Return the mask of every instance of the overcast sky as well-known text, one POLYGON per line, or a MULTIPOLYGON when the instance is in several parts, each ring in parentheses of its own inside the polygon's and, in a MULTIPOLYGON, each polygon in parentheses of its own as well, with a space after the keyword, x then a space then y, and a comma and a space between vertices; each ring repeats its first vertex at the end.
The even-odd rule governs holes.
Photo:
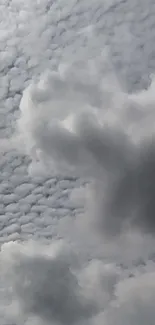
POLYGON ((154 325, 155 313, 154 303, 155 295, 155 218, 155 166, 154 134, 155 80, 153 75, 155 70, 155 3, 151 0, 67 0, 0 0, 0 241, 1 245, 0 258, 0 325, 131 325, 154 325))

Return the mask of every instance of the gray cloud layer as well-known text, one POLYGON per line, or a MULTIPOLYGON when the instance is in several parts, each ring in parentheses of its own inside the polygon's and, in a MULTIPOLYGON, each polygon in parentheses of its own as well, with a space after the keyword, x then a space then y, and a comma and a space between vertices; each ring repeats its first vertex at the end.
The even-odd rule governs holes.
POLYGON ((30 325, 57 324, 96 325, 100 324, 121 325, 154 324, 154 262, 148 260, 154 257, 154 81, 149 89, 135 94, 135 90, 142 89, 150 83, 149 75, 155 71, 154 48, 155 29, 154 24, 155 5, 153 1, 128 0, 124 1, 116 0, 107 1, 99 0, 69 0, 65 4, 63 0, 51 1, 0 0, 1 21, 0 30, 0 137, 6 140, 0 141, 0 151, 5 153, 0 155, 0 240, 1 244, 0 261, 0 325, 30 325), (106 47, 108 51, 108 60, 95 60, 106 47), (16 128, 17 134, 9 142, 5 139, 14 133, 16 128), (25 154, 20 155, 11 148, 17 147, 25 154), (65 238, 60 249, 58 239, 65 238), (93 179, 91 188, 85 183, 93 179), (21 111, 17 110, 22 97, 21 111), (29 239, 34 239, 38 243, 31 244, 29 239), (132 225, 132 232, 125 233, 132 225), (65 62, 69 69, 60 64, 65 62), (86 65, 88 58, 93 60, 86 65), (70 66, 76 60, 77 65, 70 66), (59 67, 58 73, 52 73, 59 67), (56 172, 63 171, 63 176, 56 172), (144 233, 138 235, 137 230, 144 233), (117 72, 117 79, 113 71, 117 72), (84 61, 83 67, 80 60, 84 61), (127 94, 132 90, 133 94, 127 94))

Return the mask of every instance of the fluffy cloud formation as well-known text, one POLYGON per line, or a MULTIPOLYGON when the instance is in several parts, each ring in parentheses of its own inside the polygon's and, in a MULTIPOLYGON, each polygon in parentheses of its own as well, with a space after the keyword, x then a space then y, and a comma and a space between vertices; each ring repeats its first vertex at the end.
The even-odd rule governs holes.
MULTIPOLYGON (((90 318, 94 312, 96 314, 97 307, 95 301, 93 302, 89 301, 83 294, 74 270, 74 255, 69 256, 70 251, 69 248, 66 255, 65 248, 60 246, 59 242, 50 247, 37 246, 36 244, 22 245, 11 243, 3 247, 1 255, 1 262, 3 262, 4 272, 8 274, 8 284, 11 280, 11 285, 13 289, 13 296, 19 304, 23 314, 36 316, 48 323, 59 324, 71 324, 80 322, 80 320, 90 318)), ((17 309, 17 320, 18 318, 18 311, 17 309)))
POLYGON ((155 314, 153 300, 154 302, 155 293, 154 282, 155 276, 154 271, 146 274, 140 275, 134 278, 125 280, 121 282, 117 285, 116 293, 117 300, 111 304, 109 310, 99 316, 96 323, 100 324, 101 323, 110 325, 114 324, 125 325, 123 324, 132 325, 137 325, 150 323, 150 325, 153 325, 155 314))
POLYGON ((155 284, 154 262, 147 262, 147 264, 136 268, 124 269, 120 266, 100 260, 94 259, 91 261, 86 260, 84 261, 63 241, 58 241, 48 245, 44 245, 33 242, 20 244, 11 242, 3 245, 0 253, 1 271, 1 297, 3 294, 3 305, 0 310, 0 315, 2 320, 2 324, 34 324, 38 325, 49 324, 77 324, 79 325, 90 324, 94 325, 98 324, 123 325, 125 321, 128 325, 153 324, 155 314, 154 310, 155 284), (4 323, 2 316, 5 317, 6 322, 4 323), (4 302, 4 295, 6 298, 4 302))
POLYGON ((38 83, 34 83, 25 90, 20 106, 21 113, 17 125, 17 135, 11 140, 16 142, 20 149, 24 142, 25 153, 30 155, 32 159, 32 166, 41 166, 51 172, 55 171, 72 175, 76 175, 93 181, 87 196, 89 202, 86 213, 100 232, 112 236, 128 230, 133 227, 143 232, 154 234, 155 230, 154 214, 155 210, 154 205, 154 128, 153 124, 154 112, 154 98, 153 94, 154 79, 148 89, 136 94, 125 93, 121 88, 114 74, 108 70, 105 63, 100 57, 97 61, 78 62, 70 66, 60 65, 59 69, 43 77, 38 83))

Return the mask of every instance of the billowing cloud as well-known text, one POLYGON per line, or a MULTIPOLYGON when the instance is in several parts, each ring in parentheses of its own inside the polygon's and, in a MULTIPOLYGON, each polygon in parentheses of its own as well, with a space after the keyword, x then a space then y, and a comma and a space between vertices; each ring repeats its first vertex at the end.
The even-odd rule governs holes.
POLYGON ((101 70, 99 65, 104 66, 100 57, 98 61, 78 62, 70 66, 60 66, 58 70, 44 76, 38 83, 34 83, 25 90, 20 106, 21 113, 17 125, 17 132, 12 141, 16 141, 18 147, 22 148, 21 144, 24 143, 25 152, 30 156, 34 165, 40 165, 49 171, 54 171, 80 176, 93 182, 87 196, 89 202, 85 214, 104 235, 116 235, 123 231, 128 231, 132 227, 150 234, 155 233, 154 210, 154 128, 153 124, 154 114, 153 110, 154 102, 153 94, 154 78, 149 89, 136 94, 128 94, 123 91, 112 71, 101 70))
POLYGON ((48 324, 77 324, 79 325, 90 324, 94 325, 99 324, 125 324, 135 325, 148 323, 153 324, 154 320, 154 302, 155 292, 154 281, 155 277, 154 268, 154 262, 147 262, 147 264, 136 267, 124 268, 111 262, 96 259, 83 261, 63 240, 54 242, 48 246, 33 242, 19 244, 11 242, 3 245, 0 253, 1 271, 1 294, 6 298, 0 311, 0 316, 4 315, 6 322, 2 324, 35 324, 39 325, 48 324))
POLYGON ((154 261, 154 234, 155 230, 154 215, 154 80, 149 77, 155 70, 154 49, 155 29, 154 20, 155 8, 154 1, 116 0, 68 0, 65 5, 63 0, 33 0, 0 0, 1 20, 0 45, 0 138, 0 152, 6 152, 0 156, 0 241, 1 245, 0 258, 0 325, 59 325, 63 324, 78 325, 125 325, 154 324, 154 261), (108 46, 108 62, 96 57, 108 46), (11 148, 18 148, 22 155, 16 151, 11 148), (37 241, 31 244, 30 239, 37 241), (143 89, 137 93, 137 89, 143 89))
POLYGON ((1 275, 4 282, 3 285, 8 286, 8 293, 10 287, 12 288, 10 292, 10 297, 13 301, 8 308, 8 317, 12 312, 12 306, 16 306, 16 313, 14 312, 14 316, 17 322, 20 319, 19 310, 22 317, 26 319, 33 317, 39 318, 44 323, 51 324, 80 324, 90 319, 98 313, 108 302, 114 289, 114 285, 119 275, 119 271, 110 265, 106 267, 102 262, 87 263, 85 267, 81 263, 80 259, 62 242, 58 241, 49 246, 44 246, 34 243, 24 244, 10 243, 3 246, 0 256, 2 267, 1 275), (99 289, 101 285, 104 293, 99 289), (108 279, 109 285, 106 284, 108 279))
POLYGON ((155 275, 153 271, 149 273, 145 274, 137 276, 138 277, 128 279, 118 284, 115 294, 116 294, 117 298, 116 302, 114 302, 106 313, 101 315, 97 321, 106 324, 117 324, 121 325, 125 324, 130 325, 137 325, 149 323, 153 325, 153 320, 155 315, 153 302, 155 293, 154 283, 154 279, 155 275))

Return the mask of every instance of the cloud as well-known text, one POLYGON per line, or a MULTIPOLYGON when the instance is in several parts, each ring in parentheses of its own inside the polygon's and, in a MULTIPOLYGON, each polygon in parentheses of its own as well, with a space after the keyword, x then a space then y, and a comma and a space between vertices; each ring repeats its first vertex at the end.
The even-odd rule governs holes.
POLYGON ((60 65, 59 69, 43 76, 38 83, 32 83, 24 92, 20 106, 21 113, 17 123, 16 135, 12 139, 20 149, 24 143, 25 153, 31 156, 33 169, 40 164, 43 169, 53 172, 79 176, 93 182, 88 192, 85 215, 94 225, 103 236, 113 236, 134 228, 146 233, 155 234, 154 213, 154 128, 152 123, 154 116, 153 108, 154 104, 153 92, 154 86, 154 78, 148 89, 135 94, 124 93, 112 70, 108 70, 103 57, 95 61, 78 62, 70 66, 60 65), (102 71, 100 68, 102 62, 102 71))
POLYGON ((123 324, 154 323, 154 263, 148 262, 150 258, 154 259, 154 95, 154 80, 149 88, 137 93, 137 89, 146 89, 150 81, 148 75, 155 70, 154 49, 154 16, 155 8, 153 0, 142 2, 113 0, 109 1, 68 1, 66 5, 61 1, 1 0, 0 7, 2 13, 0 40, 0 137, 5 140, 0 141, 0 151, 6 153, 0 156, 0 238, 1 245, 0 260, 0 325, 42 325, 46 323, 95 324, 123 324), (98 56, 107 44, 109 50, 108 58, 111 63, 99 59, 96 63, 91 59, 98 56), (59 239, 64 237, 68 244, 67 248, 56 249, 59 239), (18 124, 16 136, 8 142, 8 137, 14 132, 16 119, 18 124), (40 241, 40 245, 29 243, 29 238, 40 241), (19 156, 17 152, 11 150, 16 146, 24 155, 19 156), (122 88, 113 72, 115 69, 119 78, 123 84, 122 88), (24 95, 21 104, 22 111, 17 111, 25 87, 24 95), (23 241, 22 244, 9 242, 12 240, 23 241), (60 65, 57 73, 59 62, 65 62, 65 65, 60 65), (76 193, 72 193, 73 187, 77 188, 76 193), (137 234, 137 229, 146 234, 137 234), (56 244, 50 245, 54 237, 56 244), (28 165, 31 176, 27 174, 28 165), (91 186, 85 186, 91 180, 91 186), (42 246, 42 241, 49 245, 42 246), (29 167, 30 159, 34 160, 29 167), (65 293, 65 297, 62 305, 62 298, 65 293), (105 238, 112 239, 108 243, 105 238), (72 201, 68 199, 71 193, 72 201))
POLYGON ((11 286, 10 296, 13 300, 11 305, 7 308, 8 316, 12 313, 12 305, 17 306, 15 315, 17 323, 21 318, 21 322, 32 317, 36 317, 42 321, 42 323, 53 324, 83 324, 84 321, 91 319, 92 316, 97 314, 100 309, 107 303, 112 293, 114 284, 120 273, 113 267, 106 267, 100 262, 89 263, 86 268, 81 263, 80 259, 76 255, 70 248, 65 245, 65 242, 58 241, 49 246, 45 246, 32 242, 25 244, 20 244, 14 243, 4 244, 0 254, 0 258, 3 265, 1 275, 4 282, 5 290, 11 286), (100 284, 104 292, 98 293, 100 284), (107 278, 109 282, 109 286, 106 285, 107 278), (101 304, 101 300, 104 297, 101 304))
POLYGON ((109 309, 105 315, 101 315, 101 319, 99 316, 98 323, 103 322, 110 325, 115 324, 123 325, 125 323, 128 325, 130 324, 135 325, 144 324, 148 323, 153 324, 155 314, 154 309, 154 304, 153 304, 155 292, 154 284, 154 280, 155 274, 150 272, 131 279, 128 279, 118 284, 115 294, 116 294, 117 298, 116 302, 109 309))
POLYGON ((154 262, 148 261, 144 264, 134 267, 133 265, 126 269, 112 262, 96 259, 88 260, 84 260, 64 241, 54 241, 49 245, 34 242, 20 243, 11 242, 2 246, 0 254, 1 269, 0 273, 1 277, 1 296, 3 293, 3 306, 0 310, 0 316, 5 317, 6 322, 2 324, 34 324, 38 325, 47 324, 90 324, 94 325, 103 323, 112 325, 117 324, 130 324, 135 325, 148 323, 153 324, 154 320, 154 299, 155 293, 154 280, 155 276, 154 269, 154 262))

